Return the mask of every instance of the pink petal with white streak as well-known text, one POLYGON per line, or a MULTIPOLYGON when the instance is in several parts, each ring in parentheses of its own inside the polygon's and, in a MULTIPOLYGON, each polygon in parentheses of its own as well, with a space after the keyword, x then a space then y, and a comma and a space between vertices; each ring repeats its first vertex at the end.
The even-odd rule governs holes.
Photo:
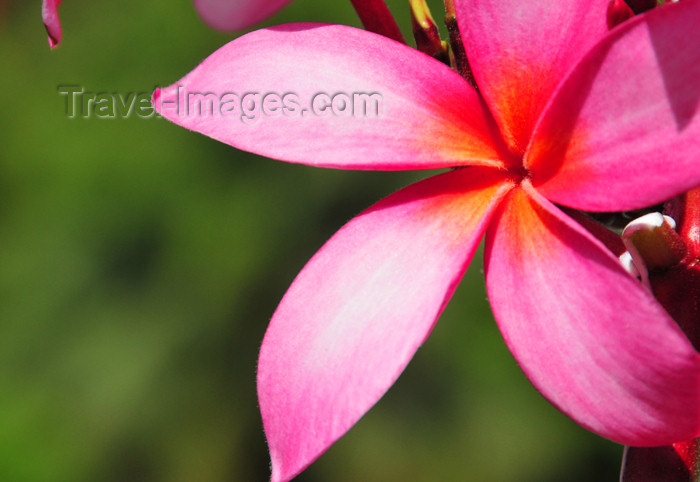
POLYGON ((295 279, 272 318, 261 349, 258 373, 258 394, 273 467, 272 482, 287 481, 305 468, 350 428, 391 386, 428 335, 461 278, 477 247, 494 207, 512 185, 498 170, 467 168, 449 172, 412 185, 386 198, 352 220, 325 244, 295 279))
POLYGON ((675 441, 691 439, 700 435, 700 355, 657 301, 634 279, 623 270, 618 260, 596 239, 530 188, 513 190, 488 231, 485 252, 487 288, 494 314, 508 347, 534 386, 557 407, 584 427, 616 442, 636 446, 664 445, 675 441))
POLYGON ((293 24, 253 32, 231 42, 214 53, 194 70, 174 85, 155 92, 153 101, 157 111, 173 122, 244 150, 285 161, 330 167, 366 169, 406 169, 451 167, 463 165, 504 166, 502 149, 492 135, 496 129, 478 95, 460 76, 440 62, 407 46, 372 33, 346 26, 317 24, 293 24), (202 114, 197 106, 198 98, 190 93, 211 93, 212 101, 233 93, 245 101, 245 93, 258 93, 256 112, 254 97, 249 98, 250 115, 246 116, 243 108, 229 113, 219 107, 202 114), (314 115, 308 110, 319 93, 333 96, 337 94, 350 96, 353 111, 343 116, 326 111, 324 115, 314 115), (286 94, 296 96, 298 110, 284 112, 284 100, 270 116, 264 113, 264 95, 270 93, 280 97, 286 94), (379 98, 379 114, 373 107, 369 116, 355 104, 354 94, 376 94, 379 98))

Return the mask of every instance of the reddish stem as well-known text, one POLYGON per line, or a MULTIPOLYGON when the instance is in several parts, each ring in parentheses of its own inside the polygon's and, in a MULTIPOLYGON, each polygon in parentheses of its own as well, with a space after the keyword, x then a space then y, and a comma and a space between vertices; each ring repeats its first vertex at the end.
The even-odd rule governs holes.
POLYGON ((428 7, 424 0, 410 0, 411 12, 411 16, 414 38, 416 42, 416 48, 420 51, 450 66, 450 59, 447 44, 443 43, 436 25, 428 7))
POLYGON ((687 253, 685 257, 679 264, 651 279, 655 296, 678 324, 696 348, 700 350, 700 188, 696 188, 668 202, 665 209, 667 214, 675 219, 678 227, 678 231, 687 249, 687 253))
POLYGON ((357 13, 362 23, 367 30, 384 36, 405 44, 405 40, 395 20, 387 6, 383 0, 350 0, 357 13))
POLYGON ((468 60, 465 46, 460 33, 456 16, 456 10, 454 4, 454 0, 445 0, 445 5, 446 11, 445 22, 449 35, 450 45, 454 58, 456 71, 473 87, 477 88, 471 67, 468 60))
POLYGON ((696 188, 683 194, 683 201, 684 207, 683 216, 679 223, 679 232, 686 244, 688 251, 688 255, 696 262, 700 262, 700 188, 696 188))

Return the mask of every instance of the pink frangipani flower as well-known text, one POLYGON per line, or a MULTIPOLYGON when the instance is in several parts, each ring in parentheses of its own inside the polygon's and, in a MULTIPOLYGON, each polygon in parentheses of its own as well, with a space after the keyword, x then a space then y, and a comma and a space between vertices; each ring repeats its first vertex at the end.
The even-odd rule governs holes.
POLYGON ((660 445, 700 436, 700 355, 661 306, 597 239, 562 212, 556 204, 587 211, 622 211, 658 203, 700 184, 700 50, 700 0, 687 0, 640 15, 608 33, 606 22, 607 0, 467 0, 455 2, 461 31, 479 92, 444 64, 404 45, 365 31, 337 25, 297 24, 255 31, 222 47, 178 83, 154 93, 155 109, 174 122, 244 150, 286 161, 324 167, 391 170, 453 168, 399 191, 354 218, 326 243, 295 279, 273 316, 261 348, 258 376, 259 400, 271 454, 273 482, 285 481, 295 476, 344 434, 391 386, 432 329, 485 234, 485 269, 487 290, 496 321, 511 352, 534 385, 552 403, 584 427, 619 443, 638 446, 660 445), (320 93, 381 93, 382 114, 373 118, 310 115, 303 101, 320 93), (293 93, 302 103, 247 118, 270 92, 293 93), (231 101, 206 115, 191 115, 205 104, 209 101, 231 101), (255 95, 236 107, 237 95, 255 95))

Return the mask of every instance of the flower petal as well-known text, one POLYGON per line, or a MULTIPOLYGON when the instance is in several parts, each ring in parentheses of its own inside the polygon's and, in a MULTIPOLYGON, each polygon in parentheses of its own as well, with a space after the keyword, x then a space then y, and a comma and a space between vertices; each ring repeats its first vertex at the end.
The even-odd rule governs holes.
POLYGON ((618 211, 634 209, 660 202, 700 184, 700 107, 700 1, 690 0, 661 7, 627 21, 596 46, 564 83, 537 128, 527 160, 533 175, 533 183, 544 196, 553 201, 583 210, 618 211))
POLYGON ((445 65, 415 50, 379 35, 346 26, 314 24, 294 24, 252 32, 222 47, 176 84, 155 92, 154 103, 158 112, 178 124, 239 148, 276 159, 330 167, 369 169, 435 168, 477 164, 503 166, 500 155, 490 133, 496 129, 478 95, 463 79, 445 65), (215 108, 205 115, 200 112, 201 97, 192 93, 209 93, 215 108), (226 106, 219 99, 231 100, 226 106), (335 110, 330 107, 332 96, 335 110))
POLYGON ((606 17, 608 0, 456 0, 457 16, 470 64, 481 91, 496 119, 506 141, 513 152, 520 155, 524 153, 536 122, 555 89, 566 73, 608 30, 606 17))
POLYGON ((61 40, 62 35, 59 17, 58 15, 57 8, 63 0, 43 0, 42 7, 42 19, 48 34, 48 40, 50 48, 54 48, 58 46, 61 40))
POLYGON ((616 442, 637 446, 661 445, 700 436, 700 357, 676 324, 639 282, 624 272, 618 260, 584 229, 564 215, 530 187, 528 192, 522 189, 513 190, 486 234, 486 258, 487 288, 494 314, 508 346, 525 373, 539 391, 561 410, 584 427, 616 442))
POLYGON ((203 20, 212 27, 224 31, 232 31, 245 28, 259 22, 272 15, 292 0, 193 0, 194 5, 203 20))
POLYGON ((375 205, 351 221, 326 243, 295 279, 273 317, 262 344, 258 373, 258 394, 273 467, 272 482, 287 481, 305 468, 350 428, 390 387, 428 335, 461 278, 478 245, 494 207, 512 185, 498 170, 466 168, 439 175, 405 188, 375 205))

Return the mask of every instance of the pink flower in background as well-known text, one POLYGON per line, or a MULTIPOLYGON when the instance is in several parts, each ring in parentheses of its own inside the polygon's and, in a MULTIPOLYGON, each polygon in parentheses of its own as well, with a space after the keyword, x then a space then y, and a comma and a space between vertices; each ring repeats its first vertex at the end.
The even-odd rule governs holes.
POLYGON ((224 31, 232 31, 246 28, 267 18, 275 13, 292 0, 192 0, 199 14, 204 21, 212 27, 224 31))
POLYGON ((272 460, 274 482, 293 478, 338 439, 386 392, 428 336, 485 234, 486 284, 493 312, 507 345, 530 380, 554 405, 586 428, 619 443, 639 446, 660 445, 700 436, 700 355, 661 306, 600 242, 561 211, 556 204, 587 211, 622 211, 657 203, 700 184, 700 81, 700 1, 688 0, 640 15, 608 33, 606 23, 607 0, 579 1, 466 0, 455 2, 460 27, 479 92, 444 64, 399 43, 365 31, 337 25, 297 24, 256 31, 225 45, 175 85, 154 92, 155 109, 174 122, 244 150, 285 161, 325 167, 392 170, 438 168, 455 168, 396 192, 350 221, 319 250, 294 281, 274 314, 260 351, 258 393, 272 460), (306 102, 322 94, 380 94, 381 105, 377 116, 312 114, 306 102), (283 99, 265 106, 270 92, 283 99))
MULTIPOLYGON (((269 0, 265 1, 255 0, 192 0, 201 18, 209 25, 214 28, 225 31, 232 31, 246 28, 272 15, 292 0, 269 0)), ((50 48, 56 48, 61 43, 61 27, 57 9, 62 0, 43 0, 42 9, 42 19, 47 31, 50 48)))

